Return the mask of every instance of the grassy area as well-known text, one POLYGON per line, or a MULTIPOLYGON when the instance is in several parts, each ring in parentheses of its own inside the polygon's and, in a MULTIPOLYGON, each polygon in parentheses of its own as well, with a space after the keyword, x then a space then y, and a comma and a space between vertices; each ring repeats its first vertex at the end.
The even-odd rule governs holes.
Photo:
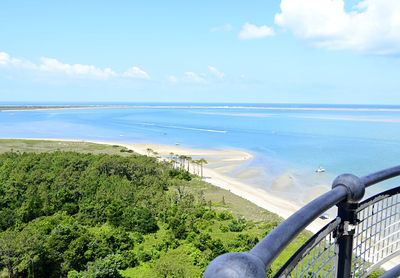
MULTIPOLYGON (((280 217, 263 209, 244 199, 235 195, 228 191, 216 187, 204 182, 199 179, 194 179, 184 189, 197 196, 204 199, 209 206, 218 211, 228 211, 239 218, 243 217, 251 223, 247 226, 245 231, 249 236, 253 236, 260 239, 282 220, 280 217)), ((12 151, 15 152, 42 152, 65 151, 72 151, 82 153, 92 153, 97 154, 101 153, 128 156, 130 154, 126 148, 116 145, 107 145, 82 142, 66 142, 38 140, 28 140, 0 139, 0 153, 12 151)), ((153 264, 144 264, 134 268, 123 271, 123 275, 127 277, 138 277, 139 272, 141 277, 154 277, 158 276, 156 269, 165 268, 174 263, 173 255, 186 254, 188 257, 188 262, 183 269, 187 272, 185 277, 199 277, 199 273, 190 271, 192 266, 189 259, 190 256, 196 256, 195 250, 186 245, 179 247, 173 251, 167 253, 159 252, 158 256, 159 260, 153 264)), ((284 264, 287 259, 312 235, 308 232, 303 232, 289 246, 274 263, 272 267, 274 271, 284 264)), ((157 252, 157 247, 163 243, 166 236, 165 229, 161 229, 154 234, 146 235, 145 245, 143 250, 135 250, 136 253, 144 254, 157 252)), ((209 232, 221 240, 229 242, 234 242, 237 238, 237 233, 226 231, 226 226, 228 226, 231 220, 227 220, 224 222, 216 222, 216 224, 207 228, 209 232)))
POLYGON ((219 188, 208 183, 202 182, 198 180, 194 180, 191 184, 190 190, 197 192, 197 194, 203 194, 205 199, 211 202, 212 206, 218 210, 229 209, 233 214, 237 216, 241 216, 247 219, 256 221, 271 222, 282 221, 282 218, 273 213, 269 212, 264 209, 257 206, 249 201, 238 196, 230 192, 230 191, 219 188))
MULTIPOLYGON (((254 221, 256 225, 249 230, 249 233, 254 235, 265 234, 271 231, 272 228, 284 220, 277 215, 257 206, 249 201, 242 198, 226 190, 210 185, 210 184, 194 180, 191 184, 192 185, 191 189, 199 194, 203 194, 205 199, 209 202, 211 202, 212 207, 217 210, 228 210, 238 217, 244 217, 245 219, 254 221)), ((277 271, 306 240, 312 236, 312 232, 304 231, 289 245, 275 261, 272 266, 273 272, 277 271)), ((218 232, 213 231, 214 234, 218 232)))
POLYGON ((42 140, 31 140, 9 139, 0 139, 0 153, 12 151, 27 152, 42 152, 65 151, 72 151, 82 153, 86 153, 101 154, 99 153, 108 154, 129 155, 128 150, 124 147, 116 145, 97 144, 93 143, 83 142, 52 141, 42 140))

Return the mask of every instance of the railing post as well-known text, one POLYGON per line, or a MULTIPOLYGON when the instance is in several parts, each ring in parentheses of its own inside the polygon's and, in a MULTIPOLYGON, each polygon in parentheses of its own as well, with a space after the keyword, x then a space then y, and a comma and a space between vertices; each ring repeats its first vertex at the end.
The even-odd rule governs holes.
POLYGON ((353 238, 355 231, 355 226, 357 223, 356 215, 356 211, 358 204, 351 203, 347 202, 344 202, 338 205, 338 215, 341 219, 341 225, 339 226, 339 230, 337 242, 338 246, 338 269, 337 277, 351 277, 352 260, 353 246, 353 238))
POLYGON ((363 197, 365 193, 365 187, 357 176, 349 174, 344 174, 337 177, 333 182, 332 188, 339 186, 344 186, 348 191, 347 199, 338 204, 338 216, 341 220, 341 223, 337 232, 338 257, 337 266, 337 277, 344 278, 351 278, 353 247, 353 238, 355 231, 355 226, 358 224, 356 211, 358 207, 358 203, 363 197))

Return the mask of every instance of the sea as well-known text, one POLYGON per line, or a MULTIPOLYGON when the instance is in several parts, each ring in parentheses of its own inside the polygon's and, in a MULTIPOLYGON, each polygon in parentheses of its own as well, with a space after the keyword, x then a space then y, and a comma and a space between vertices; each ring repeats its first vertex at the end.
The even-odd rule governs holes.
MULTIPOLYGON (((245 150, 253 154, 254 158, 242 167, 255 167, 260 170, 255 184, 267 190, 273 190, 271 185, 276 178, 288 173, 295 178, 295 189, 288 198, 296 198, 296 192, 306 191, 322 185, 328 188, 335 177, 343 173, 350 173, 360 176, 400 164, 400 106, 370 105, 265 104, 220 104, 204 103, 200 104, 186 103, 60 103, 56 105, 111 105, 115 108, 62 109, 6 111, 0 112, 0 138, 52 138, 81 139, 127 143, 148 143, 178 145, 186 147, 214 149, 218 150, 233 149, 245 150), (316 173, 318 168, 323 168, 326 172, 316 173)), ((372 186, 368 194, 383 190, 399 183, 399 179, 372 186)), ((0 105, 39 105, 36 103, 0 103, 0 105)))

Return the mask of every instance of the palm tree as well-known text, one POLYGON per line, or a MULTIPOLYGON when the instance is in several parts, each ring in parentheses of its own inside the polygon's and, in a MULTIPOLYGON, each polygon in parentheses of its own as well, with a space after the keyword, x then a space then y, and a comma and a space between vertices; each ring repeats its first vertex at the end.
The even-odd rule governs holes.
POLYGON ((174 157, 175 161, 175 167, 178 168, 179 168, 180 164, 179 160, 180 162, 180 156, 179 155, 175 155, 174 157))
POLYGON ((173 167, 174 169, 176 166, 176 159, 175 161, 176 157, 175 154, 172 152, 170 152, 170 160, 171 164, 173 167))
POLYGON ((193 165, 197 165, 196 166, 194 169, 194 173, 197 175, 199 175, 199 167, 200 163, 199 165, 199 160, 192 160, 193 165))
POLYGON ((149 157, 152 152, 153 154, 153 150, 151 148, 147 148, 146 150, 147 152, 147 154, 149 157))
POLYGON ((180 163, 180 168, 183 169, 185 168, 185 164, 186 156, 184 155, 179 155, 180 163))
POLYGON ((203 165, 208 163, 206 159, 202 158, 197 161, 199 162, 201 169, 201 178, 203 178, 203 165))
POLYGON ((190 162, 193 161, 192 157, 188 156, 186 156, 187 164, 187 170, 189 173, 190 169, 190 162))

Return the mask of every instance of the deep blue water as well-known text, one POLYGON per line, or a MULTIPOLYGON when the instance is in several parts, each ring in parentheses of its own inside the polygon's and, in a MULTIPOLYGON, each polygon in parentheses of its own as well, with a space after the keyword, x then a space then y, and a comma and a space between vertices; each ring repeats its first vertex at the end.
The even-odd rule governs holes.
POLYGON ((396 106, 307 105, 225 104, 223 109, 220 104, 214 106, 207 104, 206 108, 150 108, 102 109, 11 111, 0 113, 0 137, 38 137, 107 140, 126 142, 148 142, 168 144, 179 143, 184 146, 204 148, 235 148, 247 150, 256 155, 252 165, 261 166, 269 176, 275 176, 290 169, 298 174, 307 183, 307 178, 315 175, 314 170, 321 164, 327 171, 322 178, 328 183, 335 175, 346 172, 362 175, 384 168, 400 164, 400 107, 396 106), (286 108, 314 108, 301 110, 290 110, 286 108), (315 108, 325 108, 325 110, 315 110, 315 108), (335 110, 331 108, 340 108, 343 110, 335 110))

